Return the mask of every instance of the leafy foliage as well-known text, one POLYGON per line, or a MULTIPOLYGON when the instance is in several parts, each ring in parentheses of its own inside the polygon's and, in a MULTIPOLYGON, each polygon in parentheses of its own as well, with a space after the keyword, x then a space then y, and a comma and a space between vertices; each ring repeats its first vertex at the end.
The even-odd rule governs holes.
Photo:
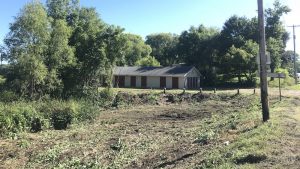
POLYGON ((179 62, 180 58, 179 60, 177 50, 178 39, 178 35, 167 33, 159 33, 157 34, 152 34, 147 36, 146 39, 146 44, 150 45, 152 49, 151 56, 153 56, 164 66, 168 66, 173 64, 179 62))
POLYGON ((145 44, 144 40, 140 36, 132 34, 125 34, 124 37, 126 40, 126 46, 124 52, 125 53, 124 60, 118 65, 123 65, 134 66, 138 60, 149 56, 152 50, 150 46, 146 44, 145 44))
POLYGON ((254 83, 256 74, 255 73, 257 69, 256 58, 258 54, 258 44, 250 40, 245 43, 245 45, 244 45, 239 48, 237 48, 234 46, 231 47, 225 57, 225 60, 221 63, 227 63, 223 65, 230 69, 227 71, 233 74, 233 77, 237 76, 240 83, 241 81, 241 77, 243 76, 247 78, 247 81, 254 83))
POLYGON ((155 58, 151 56, 147 56, 147 57, 142 58, 136 62, 136 65, 143 66, 160 66, 160 64, 155 58))

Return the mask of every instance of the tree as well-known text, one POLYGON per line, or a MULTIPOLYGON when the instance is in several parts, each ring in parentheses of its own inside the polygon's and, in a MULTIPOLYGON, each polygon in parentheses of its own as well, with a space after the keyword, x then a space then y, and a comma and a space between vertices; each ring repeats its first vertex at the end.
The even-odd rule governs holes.
POLYGON ((160 64, 154 57, 150 56, 145 56, 147 57, 142 58, 136 62, 136 65, 143 66, 160 66, 160 64))
POLYGON ((205 82, 210 84, 214 82, 216 75, 214 69, 217 65, 217 59, 216 44, 216 40, 219 35, 218 30, 211 28, 207 28, 202 25, 198 27, 191 27, 188 31, 184 31, 179 37, 178 50, 179 58, 185 62, 186 64, 196 66, 200 71, 202 75, 206 78, 205 82))
POLYGON ((258 28, 258 24, 257 18, 247 19, 249 18, 243 17, 239 17, 235 15, 231 17, 225 22, 219 38, 219 47, 220 55, 224 55, 230 48, 233 45, 238 48, 244 45, 247 40, 252 40, 258 43, 258 31, 257 26, 258 28))
POLYGON ((49 44, 48 45, 48 56, 45 62, 48 68, 49 74, 47 78, 47 82, 48 84, 47 88, 51 93, 55 90, 62 90, 63 86, 61 80, 62 74, 66 67, 69 67, 75 65, 76 61, 76 60, 74 56, 74 49, 67 43, 69 43, 69 39, 71 35, 71 28, 66 24, 68 23, 64 20, 58 19, 53 21, 49 44))
POLYGON ((281 60, 282 52, 283 54, 284 50, 283 45, 284 47, 283 41, 271 37, 267 39, 267 51, 270 52, 271 61, 271 65, 270 66, 271 72, 274 72, 276 68, 279 68, 281 60))
POLYGON ((124 37, 126 40, 126 44, 124 54, 125 55, 124 59, 121 64, 120 62, 118 65, 126 65, 131 66, 135 65, 136 62, 142 58, 149 56, 152 50, 150 46, 146 44, 145 44, 144 40, 140 36, 132 34, 125 34, 124 37))
POLYGON ((226 60, 223 60, 223 65, 227 67, 227 72, 233 76, 234 77, 238 77, 239 84, 240 82, 241 84, 241 79, 242 77, 246 77, 248 83, 255 83, 255 78, 256 74, 255 73, 257 69, 256 58, 258 54, 259 48, 257 43, 252 41, 253 40, 247 40, 245 44, 239 48, 237 48, 233 45, 225 56, 226 60))
POLYGON ((176 48, 178 43, 178 36, 174 34, 166 33, 158 33, 160 34, 155 34, 149 35, 146 37, 146 41, 145 43, 151 46, 152 50, 151 54, 150 55, 155 57, 163 66, 168 66, 178 62, 178 56, 176 48))
POLYGON ((69 45, 75 48, 75 53, 76 63, 73 67, 68 67, 64 72, 63 77, 64 87, 64 95, 67 96, 75 94, 80 94, 86 86, 90 86, 98 82, 100 69, 104 68, 106 60, 105 42, 104 40, 103 33, 107 25, 101 20, 98 14, 94 8, 81 8, 78 13, 78 18, 75 20, 72 34, 69 41, 69 45))
POLYGON ((286 14, 291 11, 290 10, 287 6, 281 4, 279 0, 276 0, 273 5, 274 6, 273 8, 269 8, 265 10, 266 24, 266 28, 267 49, 271 54, 271 62, 272 60, 271 67, 271 72, 274 73, 275 69, 279 67, 280 65, 280 60, 281 56, 284 52, 286 45, 287 42, 289 38, 289 34, 288 33, 285 29, 283 24, 281 20, 281 17, 285 14, 286 14))
MULTIPOLYGON (((294 76, 294 51, 289 50, 284 52, 281 58, 281 68, 289 70, 288 71, 290 76, 294 76)), ((296 61, 297 65, 295 66, 299 66, 299 54, 296 53, 296 61)), ((298 69, 297 68, 298 72, 300 71, 299 67, 298 69)))
POLYGON ((34 1, 26 5, 25 5, 19 14, 15 19, 15 22, 10 25, 10 31, 5 40, 5 44, 7 45, 9 51, 8 55, 8 59, 10 63, 14 65, 15 71, 19 78, 17 80, 21 82, 18 83, 18 87, 22 94, 28 94, 32 99, 37 93, 42 94, 41 88, 45 84, 45 80, 47 75, 47 69, 45 63, 47 51, 47 45, 49 41, 50 36, 49 32, 50 24, 48 20, 47 14, 43 6, 40 2, 34 1))
POLYGON ((53 18, 54 19, 67 20, 71 18, 74 13, 74 11, 78 9, 79 7, 79 0, 47 0, 46 3, 47 8, 48 16, 53 18))
POLYGON ((279 0, 275 0, 275 1, 273 4, 273 8, 269 8, 265 10, 266 25, 265 30, 266 28, 266 39, 270 38, 271 37, 278 40, 281 40, 284 45, 283 47, 285 47, 286 43, 287 42, 289 38, 289 34, 288 33, 285 29, 283 24, 281 20, 281 17, 285 14, 289 13, 291 11, 289 7, 281 4, 279 0))
POLYGON ((106 83, 110 89, 112 87, 113 71, 114 67, 115 67, 117 62, 123 60, 124 56, 124 51, 126 47, 126 38, 125 38, 123 33, 124 29, 119 27, 113 26, 108 26, 104 32, 104 35, 103 33, 102 37, 105 41, 105 50, 107 61, 106 59, 105 65, 104 67, 106 72, 105 74, 107 78, 105 79, 106 83))
POLYGON ((7 60, 7 54, 6 50, 4 46, 0 45, 0 64, 1 66, 3 61, 7 60))

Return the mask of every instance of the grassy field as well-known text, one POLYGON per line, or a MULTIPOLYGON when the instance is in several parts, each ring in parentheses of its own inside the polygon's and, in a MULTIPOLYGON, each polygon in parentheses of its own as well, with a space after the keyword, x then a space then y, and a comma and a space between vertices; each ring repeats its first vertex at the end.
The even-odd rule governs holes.
MULTIPOLYGON (((211 91, 204 91, 204 96, 199 99, 175 99, 171 102, 160 94, 161 90, 149 90, 153 95, 152 99, 157 101, 141 104, 127 104, 115 109, 99 110, 99 115, 91 121, 71 125, 67 130, 55 130, 49 129, 36 133, 20 133, 11 138, 0 138, 0 168, 142 168, 269 168, 298 168, 300 164, 300 95, 298 90, 283 90, 283 101, 279 102, 277 96, 277 89, 270 89, 270 100, 271 120, 266 123, 261 123, 261 112, 259 104, 258 89, 253 96, 253 90, 243 89, 240 95, 236 95, 236 90, 219 91, 215 94, 211 91)), ((141 90, 117 89, 122 92, 137 94, 141 93, 141 90)), ((179 91, 166 91, 172 94, 183 92, 179 91)), ((188 91, 194 94, 198 91, 188 91)))

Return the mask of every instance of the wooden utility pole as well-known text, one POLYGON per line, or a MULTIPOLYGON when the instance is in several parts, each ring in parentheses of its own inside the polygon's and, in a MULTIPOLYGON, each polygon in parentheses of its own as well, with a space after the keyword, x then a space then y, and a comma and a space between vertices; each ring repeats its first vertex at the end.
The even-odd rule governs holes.
POLYGON ((297 73, 296 58, 296 44, 295 40, 296 42, 295 27, 300 27, 300 25, 291 25, 293 26, 289 26, 287 27, 292 27, 293 29, 293 38, 294 52, 294 72, 295 84, 298 84, 297 73))
POLYGON ((263 0, 258 0, 258 12, 259 30, 260 34, 259 35, 259 40, 260 44, 259 45, 260 65, 260 79, 261 93, 261 97, 262 111, 263 121, 265 122, 269 120, 269 107, 267 79, 266 54, 266 49, 265 34, 264 17, 263 0))

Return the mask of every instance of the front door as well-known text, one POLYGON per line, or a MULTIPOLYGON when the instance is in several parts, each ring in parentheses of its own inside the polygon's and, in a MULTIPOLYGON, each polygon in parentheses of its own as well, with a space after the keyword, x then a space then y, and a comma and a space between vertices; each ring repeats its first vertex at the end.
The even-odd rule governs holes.
POLYGON ((135 76, 131 76, 131 87, 135 88, 136 86, 136 77, 135 76))
POLYGON ((147 88, 147 77, 146 76, 142 76, 141 79, 141 88, 147 88))
POLYGON ((178 82, 178 77, 172 77, 172 88, 174 89, 178 89, 178 85, 179 87, 178 82))
POLYGON ((115 76, 115 87, 125 87, 125 76, 115 76))
POLYGON ((123 88, 121 87, 125 87, 125 76, 118 76, 118 83, 117 81, 118 87, 123 88))
POLYGON ((166 77, 160 77, 160 88, 165 88, 166 86, 166 77))

